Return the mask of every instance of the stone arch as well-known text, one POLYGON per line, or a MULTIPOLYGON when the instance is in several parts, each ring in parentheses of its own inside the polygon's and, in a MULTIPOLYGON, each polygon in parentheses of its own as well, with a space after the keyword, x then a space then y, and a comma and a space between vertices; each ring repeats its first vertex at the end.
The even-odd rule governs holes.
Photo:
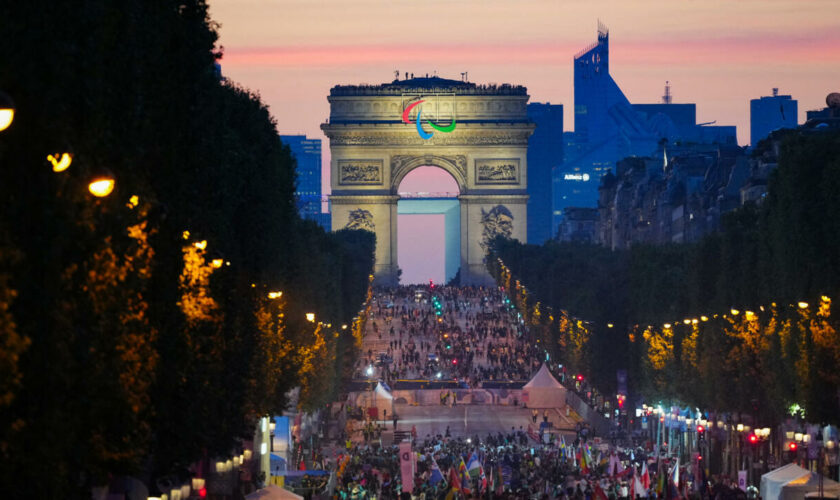
POLYGON ((447 156, 433 155, 394 155, 391 160, 391 171, 390 194, 397 195, 400 184, 407 174, 416 168, 423 166, 434 166, 443 169, 452 176, 458 185, 459 193, 463 195, 468 193, 468 189, 466 169, 466 156, 462 155, 447 156))

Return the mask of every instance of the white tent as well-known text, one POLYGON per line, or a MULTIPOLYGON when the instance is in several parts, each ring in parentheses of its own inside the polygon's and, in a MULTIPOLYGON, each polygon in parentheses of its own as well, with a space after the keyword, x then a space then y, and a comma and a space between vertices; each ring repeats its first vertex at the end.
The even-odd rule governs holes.
POLYGON ((373 391, 366 391, 359 394, 357 398, 357 405, 363 407, 376 407, 379 411, 379 418, 383 417, 382 411, 387 409, 387 419, 393 414, 393 397, 388 386, 379 381, 373 391))
POLYGON ((566 389, 553 377, 545 363, 541 368, 527 384, 523 388, 524 397, 529 408, 559 408, 565 406, 566 389))
POLYGON ((302 500, 304 498, 284 488, 274 485, 268 485, 268 486, 252 493, 245 497, 246 500, 302 500))
MULTIPOLYGON (((763 500, 802 500, 806 493, 819 491, 819 475, 815 473, 802 468, 795 464, 791 463, 762 475, 760 485, 760 495, 763 500)), ((823 478, 823 486, 824 496, 837 497, 840 493, 840 484, 828 478, 823 478)))

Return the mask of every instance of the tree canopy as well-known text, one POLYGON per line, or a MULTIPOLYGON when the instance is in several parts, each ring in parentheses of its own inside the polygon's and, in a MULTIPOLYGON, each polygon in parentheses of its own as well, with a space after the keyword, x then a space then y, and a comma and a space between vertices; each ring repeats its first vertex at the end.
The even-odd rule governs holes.
POLYGON ((60 498, 84 497, 111 474, 134 473, 146 479, 177 471, 198 460, 230 455, 253 430, 257 417, 284 409, 287 390, 301 386, 301 408, 318 407, 335 395, 356 345, 351 326, 367 299, 375 236, 362 230, 327 233, 310 221, 301 220, 294 210, 295 164, 288 148, 280 143, 271 113, 255 94, 220 76, 216 27, 203 0, 68 1, 64 2, 4 2, 0 28, 10 43, 0 44, 0 88, 14 99, 17 111, 12 127, 0 133, 0 445, 3 491, 16 497, 60 498), (115 179, 114 192, 97 199, 88 192, 88 181, 105 171, 115 179), (74 158, 66 171, 54 172, 46 156, 68 152, 74 158), (309 311, 319 319, 312 324, 304 318, 309 311))
POLYGON ((492 274, 509 288, 529 318, 539 309, 542 344, 576 370, 583 370, 604 393, 616 392, 616 368, 629 370, 631 390, 637 398, 677 400, 711 410, 742 411, 759 415, 766 422, 779 422, 790 405, 800 405, 812 421, 837 423, 839 385, 835 367, 840 359, 839 316, 831 314, 832 300, 840 296, 840 206, 836 194, 840 185, 840 134, 832 132, 789 131, 763 144, 759 148, 780 147, 778 167, 771 173, 766 200, 760 205, 747 205, 724 216, 721 230, 695 244, 639 245, 615 252, 599 246, 551 242, 538 246, 497 238, 487 265, 492 274))

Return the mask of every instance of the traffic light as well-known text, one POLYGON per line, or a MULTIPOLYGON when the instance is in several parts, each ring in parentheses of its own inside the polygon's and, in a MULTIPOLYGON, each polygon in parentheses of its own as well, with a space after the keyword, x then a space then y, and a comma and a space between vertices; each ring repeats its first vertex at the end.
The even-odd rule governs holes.
POLYGON ((579 381, 583 381, 584 378, 582 374, 578 374, 576 377, 576 380, 579 381))
POLYGON ((795 442, 790 442, 788 446, 790 451, 792 452, 796 452, 797 450, 797 443, 795 442))
POLYGON ((457 359, 453 359, 452 362, 453 365, 457 365, 457 359))
POLYGON ((700 425, 697 425, 696 430, 697 430, 698 438, 698 443, 705 443, 705 430, 704 426, 700 425))
POLYGON ((705 431, 704 427, 702 425, 698 425, 696 428, 698 434, 702 435, 705 431))
POLYGON ((758 436, 755 434, 750 434, 747 439, 750 444, 754 446, 758 444, 758 436))

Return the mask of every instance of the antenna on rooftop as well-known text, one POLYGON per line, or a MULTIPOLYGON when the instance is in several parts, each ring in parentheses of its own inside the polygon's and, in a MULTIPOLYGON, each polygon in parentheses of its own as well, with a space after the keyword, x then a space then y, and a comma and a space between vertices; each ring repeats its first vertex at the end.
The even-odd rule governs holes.
POLYGON ((394 72, 395 74, 395 79, 398 80, 399 80, 400 72, 399 70, 395 70, 394 72))
POLYGON ((670 90, 670 82, 666 80, 665 88, 665 92, 662 98, 662 102, 665 104, 671 104, 672 102, 672 96, 670 90))

